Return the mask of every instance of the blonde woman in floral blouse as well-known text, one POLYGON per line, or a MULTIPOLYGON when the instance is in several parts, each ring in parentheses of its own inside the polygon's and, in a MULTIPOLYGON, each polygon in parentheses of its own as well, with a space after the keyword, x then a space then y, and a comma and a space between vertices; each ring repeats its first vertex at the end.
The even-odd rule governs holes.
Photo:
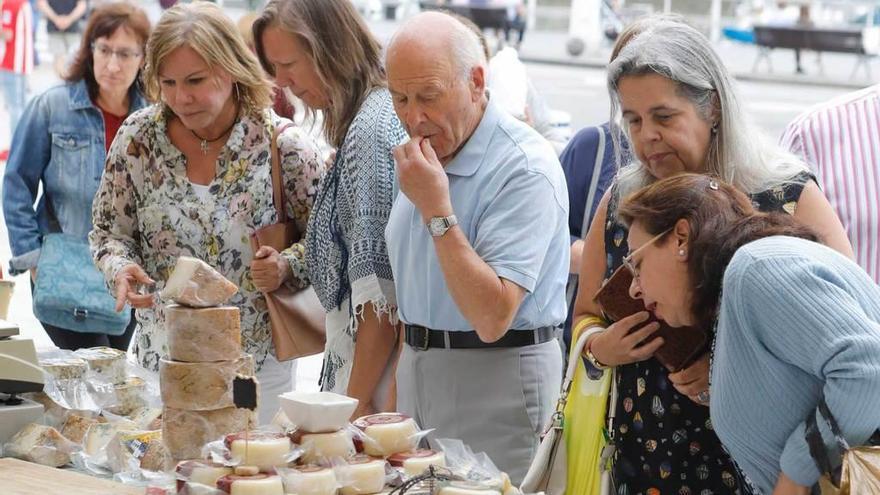
MULTIPOLYGON (((167 354, 163 310, 151 294, 138 289, 155 281, 155 291, 161 290, 180 255, 201 258, 241 288, 230 303, 241 308, 242 345, 256 360, 261 389, 260 421, 265 424, 277 409, 277 394, 292 389, 292 363, 280 363, 274 358, 264 292, 270 292, 285 283, 298 288, 305 278, 296 268, 302 265, 303 248, 296 244, 282 254, 271 250, 268 257, 255 261, 249 238, 256 229, 278 221, 272 200, 270 144, 273 131, 286 122, 270 112, 272 90, 256 58, 250 53, 232 22, 212 3, 178 5, 164 13, 149 41, 144 82, 149 96, 160 103, 132 115, 122 126, 110 150, 104 175, 93 208, 94 229, 89 236, 95 260, 117 297, 119 307, 126 301, 137 309, 138 325, 133 348, 138 361, 146 368, 156 370, 160 359, 167 354)), ((278 138, 289 215, 304 233, 323 167, 315 144, 299 130, 289 126, 278 138)))

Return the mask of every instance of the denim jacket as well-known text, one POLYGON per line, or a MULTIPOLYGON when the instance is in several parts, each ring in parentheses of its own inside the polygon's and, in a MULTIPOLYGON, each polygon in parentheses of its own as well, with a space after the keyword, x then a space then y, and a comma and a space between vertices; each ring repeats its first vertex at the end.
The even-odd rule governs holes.
MULTIPOLYGON (((13 257, 10 261, 10 274, 18 274, 36 266, 44 234, 60 232, 78 237, 85 241, 92 227, 91 216, 92 203, 100 182, 106 157, 104 120, 101 111, 90 99, 85 80, 57 86, 34 98, 28 105, 14 132, 3 181, 3 210, 13 257), (35 211, 33 206, 41 183, 43 192, 35 211)), ((129 113, 144 107, 148 104, 141 93, 132 88, 129 113)))

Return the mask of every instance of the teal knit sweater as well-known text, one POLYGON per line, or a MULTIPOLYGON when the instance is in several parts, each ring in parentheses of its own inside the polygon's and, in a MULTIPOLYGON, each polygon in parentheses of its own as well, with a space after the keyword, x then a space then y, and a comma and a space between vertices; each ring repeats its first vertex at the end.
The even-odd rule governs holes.
MULTIPOLYGON (((798 484, 812 486, 820 476, 804 439, 804 421, 823 393, 849 444, 862 445, 880 425, 880 289, 857 264, 823 245, 789 237, 776 236, 756 241, 739 248, 725 272, 715 348, 711 371, 711 420, 720 438, 742 470, 762 492, 770 494, 781 471, 798 484)), ((820 417, 828 447, 833 440, 820 417)))

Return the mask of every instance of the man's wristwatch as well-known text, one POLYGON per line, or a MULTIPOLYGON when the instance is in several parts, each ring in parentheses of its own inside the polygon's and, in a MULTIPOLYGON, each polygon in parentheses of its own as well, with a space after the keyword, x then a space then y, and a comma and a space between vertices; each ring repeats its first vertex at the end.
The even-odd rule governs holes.
POLYGON ((427 227, 430 233, 434 237, 441 237, 452 227, 458 224, 458 221, 455 215, 451 215, 444 217, 432 217, 427 224, 427 227))

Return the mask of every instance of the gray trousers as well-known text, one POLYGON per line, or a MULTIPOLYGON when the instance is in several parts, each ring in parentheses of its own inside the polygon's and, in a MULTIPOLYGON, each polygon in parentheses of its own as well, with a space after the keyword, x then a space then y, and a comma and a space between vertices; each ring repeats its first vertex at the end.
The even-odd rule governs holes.
POLYGON ((404 344, 397 370, 397 403, 399 412, 412 416, 423 429, 435 429, 428 436, 429 443, 438 438, 460 439, 476 453, 485 452, 500 470, 508 473, 513 483, 518 486, 524 477, 539 443, 539 435, 553 412, 561 382, 562 359, 558 341, 554 339, 547 343, 517 348, 489 349, 430 349, 422 352, 404 344))

